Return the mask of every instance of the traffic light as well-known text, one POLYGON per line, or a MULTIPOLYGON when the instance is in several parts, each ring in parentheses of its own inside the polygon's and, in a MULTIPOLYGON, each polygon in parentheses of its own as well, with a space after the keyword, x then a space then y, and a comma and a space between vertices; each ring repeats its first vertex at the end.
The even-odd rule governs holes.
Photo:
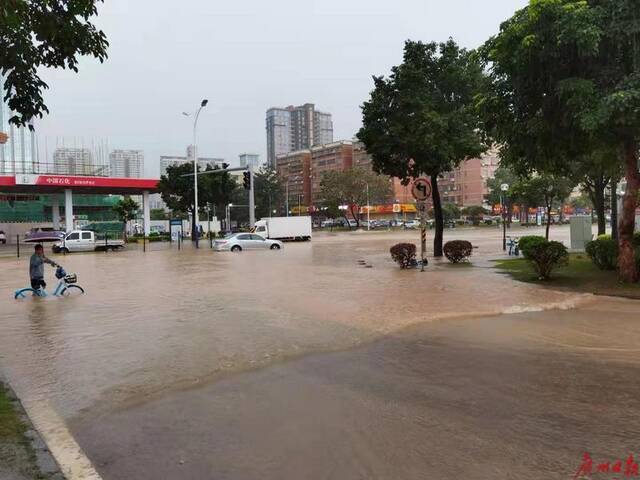
POLYGON ((246 190, 250 190, 251 186, 251 175, 249 171, 245 171, 244 173, 243 171, 243 185, 246 190))
POLYGON ((229 164, 228 163, 224 163, 223 161, 222 165, 222 169, 226 170, 229 166, 229 164))

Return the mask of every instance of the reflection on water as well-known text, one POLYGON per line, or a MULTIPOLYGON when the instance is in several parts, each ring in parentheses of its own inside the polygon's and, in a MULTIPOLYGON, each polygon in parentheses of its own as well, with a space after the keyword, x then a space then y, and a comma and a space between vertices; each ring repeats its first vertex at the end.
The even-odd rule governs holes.
POLYGON ((425 273, 397 270, 388 257, 388 247, 396 241, 383 235, 376 239, 337 235, 302 244, 288 244, 282 252, 214 253, 207 249, 164 250, 72 255, 57 258, 68 271, 77 273, 88 294, 82 297, 11 300, 11 292, 20 286, 15 279, 27 280, 27 259, 1 259, 4 274, 0 282, 2 313, 0 320, 0 365, 24 399, 47 399, 65 419, 92 408, 108 410, 140 402, 173 389, 200 385, 224 373, 244 370, 308 352, 338 349, 353 346, 414 323, 452 316, 499 312, 514 305, 572 305, 579 296, 550 292, 519 284, 481 268, 450 269, 447 265, 433 266, 425 273), (374 268, 363 268, 356 261, 364 260, 374 268))

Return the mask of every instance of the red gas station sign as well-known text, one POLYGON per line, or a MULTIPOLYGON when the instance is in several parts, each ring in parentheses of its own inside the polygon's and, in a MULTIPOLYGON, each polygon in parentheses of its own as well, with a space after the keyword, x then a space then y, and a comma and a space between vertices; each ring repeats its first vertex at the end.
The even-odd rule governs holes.
POLYGON ((152 190, 156 190, 159 181, 155 179, 125 178, 115 177, 100 177, 57 175, 23 174, 19 174, 14 176, 4 176, 0 177, 0 186, 28 186, 59 187, 72 189, 79 188, 129 189, 152 190))

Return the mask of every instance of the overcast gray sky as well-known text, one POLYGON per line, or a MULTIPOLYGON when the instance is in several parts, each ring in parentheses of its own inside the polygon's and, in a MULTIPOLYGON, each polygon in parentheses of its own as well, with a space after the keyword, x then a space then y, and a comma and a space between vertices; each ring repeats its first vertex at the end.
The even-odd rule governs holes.
POLYGON ((110 148, 144 149, 146 175, 158 176, 160 154, 183 154, 191 139, 191 121, 180 113, 194 110, 203 97, 210 100, 199 121, 199 154, 222 157, 235 164, 241 152, 256 152, 265 160, 265 112, 268 107, 310 102, 333 115, 335 139, 351 139, 360 126, 360 106, 372 88, 371 75, 387 74, 391 66, 400 63, 404 39, 442 41, 451 36, 465 47, 474 48, 497 31, 500 23, 526 4, 526 0, 200 0, 109 0, 99 7, 98 25, 104 30, 110 43, 108 60, 103 64, 93 59, 82 60, 79 74, 66 71, 46 71, 44 77, 50 87, 45 97, 51 113, 36 125, 41 143, 46 135, 50 150, 57 137, 84 139, 85 145, 92 139, 108 139, 110 148))

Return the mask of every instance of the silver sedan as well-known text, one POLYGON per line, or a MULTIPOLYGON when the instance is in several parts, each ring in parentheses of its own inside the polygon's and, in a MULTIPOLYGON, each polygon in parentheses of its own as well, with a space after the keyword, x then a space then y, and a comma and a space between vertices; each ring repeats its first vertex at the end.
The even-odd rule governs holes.
POLYGON ((250 233, 237 233, 226 236, 225 239, 215 240, 213 247, 214 250, 219 251, 226 251, 239 252, 244 250, 263 249, 279 250, 283 247, 283 243, 277 240, 266 239, 259 235, 250 233))

